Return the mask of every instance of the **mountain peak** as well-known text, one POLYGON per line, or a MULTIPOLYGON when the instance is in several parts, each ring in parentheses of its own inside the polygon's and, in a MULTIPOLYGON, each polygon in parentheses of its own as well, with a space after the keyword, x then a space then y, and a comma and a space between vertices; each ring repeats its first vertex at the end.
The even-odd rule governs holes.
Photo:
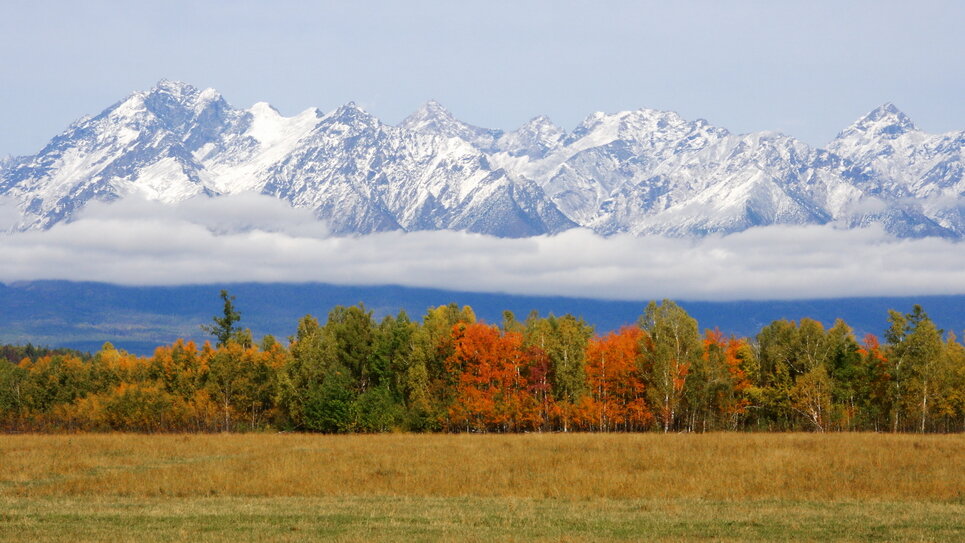
POLYGON ((548 116, 544 115, 539 115, 534 117, 525 123, 523 126, 528 127, 551 126, 557 126, 548 116))
POLYGON ((900 114, 901 112, 893 103, 889 101, 884 103, 871 112, 882 112, 890 114, 900 114))
POLYGON ((343 105, 327 116, 331 121, 348 125, 373 127, 382 124, 376 117, 365 110, 354 101, 351 101, 343 105))
POLYGON ((457 138, 469 143, 481 149, 491 149, 497 139, 502 135, 501 131, 477 127, 461 121, 438 102, 434 100, 429 100, 416 111, 407 117, 398 126, 410 131, 436 135, 448 138, 457 138))
POLYGON ((419 110, 440 114, 451 115, 447 109, 440 103, 434 99, 429 99, 419 110))
POLYGON ((411 114, 402 121, 399 126, 410 130, 419 131, 429 128, 431 129, 450 124, 454 122, 458 122, 450 112, 436 100, 429 100, 423 104, 420 108, 411 114))
POLYGON ((12 196, 23 215, 22 228, 45 227, 70 218, 88 202, 137 194, 171 204, 198 195, 258 191, 310 210, 340 233, 370 233, 389 229, 428 230, 448 228, 500 235, 549 234, 578 224, 602 235, 658 233, 681 235, 731 232, 767 224, 869 224, 883 221, 889 231, 901 235, 943 235, 965 239, 965 223, 952 200, 932 196, 961 193, 960 139, 921 133, 894 104, 884 104, 853 124, 846 138, 834 141, 826 151, 815 151, 792 138, 763 131, 735 137, 703 120, 687 121, 674 112, 645 109, 593 114, 571 135, 541 115, 508 133, 476 127, 457 119, 436 100, 428 100, 398 128, 388 127, 353 101, 323 115, 313 108, 287 118, 263 101, 245 110, 234 109, 212 89, 201 90, 179 81, 160 80, 155 87, 137 92, 56 137, 38 155, 0 162, 0 196, 12 196), (931 199, 920 207, 913 199, 931 199))
POLYGON ((187 83, 179 81, 164 79, 160 79, 148 92, 148 94, 166 94, 179 99, 196 96, 199 92, 197 88, 187 83))
POLYGON ((571 138, 578 139, 593 133, 606 134, 606 138, 627 137, 631 134, 653 133, 657 131, 663 131, 673 127, 684 129, 691 125, 675 112, 643 108, 634 110, 625 110, 614 113, 608 113, 597 111, 587 116, 571 134, 571 138))
POLYGON ((274 116, 281 116, 279 111, 269 103, 264 101, 260 101, 252 105, 249 111, 259 114, 264 114, 274 116))
POLYGON ((890 102, 886 102, 859 119, 837 137, 841 138, 856 134, 862 134, 873 137, 882 137, 888 139, 892 139, 905 133, 918 130, 909 117, 890 102))
POLYGON ((545 156, 547 152, 558 147, 566 135, 565 131, 544 115, 540 115, 529 120, 516 130, 502 135, 498 141, 498 148, 514 156, 526 155, 535 158, 539 158, 545 156))
POLYGON ((544 115, 540 115, 529 120, 513 133, 518 134, 528 134, 543 139, 555 141, 561 139, 565 136, 565 131, 557 125, 548 117, 544 115))
POLYGON ((887 102, 868 113, 862 120, 876 121, 874 122, 885 121, 892 122, 899 125, 907 127, 912 130, 916 129, 913 122, 905 113, 900 110, 891 102, 887 102))
POLYGON ((175 90, 188 89, 194 89, 194 87, 188 83, 177 80, 172 80, 165 78, 161 78, 156 84, 154 88, 159 89, 175 90))
POLYGON ((363 108, 353 101, 350 101, 345 104, 339 107, 336 111, 336 116, 351 115, 370 115, 363 108))
POLYGON ((145 92, 134 94, 142 97, 146 106, 156 114, 169 115, 171 111, 182 108, 198 114, 214 104, 216 108, 227 109, 228 105, 218 91, 212 88, 208 88, 201 90, 187 83, 165 79, 161 79, 154 87, 145 92))

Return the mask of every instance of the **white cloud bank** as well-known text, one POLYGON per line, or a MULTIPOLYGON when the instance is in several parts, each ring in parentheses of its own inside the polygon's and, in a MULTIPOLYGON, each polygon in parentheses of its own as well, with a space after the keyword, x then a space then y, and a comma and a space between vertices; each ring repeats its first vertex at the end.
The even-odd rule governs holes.
POLYGON ((636 300, 666 297, 695 300, 774 299, 879 295, 965 294, 965 244, 939 239, 896 239, 879 228, 840 230, 824 226, 755 228, 741 233, 700 239, 618 236, 603 238, 581 228, 557 235, 522 239, 503 239, 460 232, 394 232, 356 237, 332 237, 308 210, 293 209, 275 198, 250 194, 212 199, 194 199, 172 207, 130 198, 113 204, 93 204, 73 223, 55 225, 51 230, 0 235, 0 281, 58 279, 138 285, 202 284, 216 282, 323 282, 347 285, 392 284, 460 290, 636 300))

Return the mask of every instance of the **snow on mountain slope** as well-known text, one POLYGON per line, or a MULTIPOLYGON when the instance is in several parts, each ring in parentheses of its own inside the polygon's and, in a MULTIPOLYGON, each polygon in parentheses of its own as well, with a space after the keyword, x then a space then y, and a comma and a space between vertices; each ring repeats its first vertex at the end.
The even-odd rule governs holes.
POLYGON ((495 142, 495 148, 515 157, 523 156, 533 159, 539 159, 562 146, 566 133, 563 129, 556 125, 548 118, 544 116, 539 116, 532 119, 516 130, 502 135, 495 142))
POLYGON ((309 135, 322 119, 322 113, 313 107, 293 117, 284 117, 267 103, 259 102, 243 113, 237 129, 195 151, 194 157, 205 166, 202 176, 206 186, 219 193, 234 193, 246 191, 260 192, 265 184, 268 169, 296 149, 302 139, 309 135))
POLYGON ((211 192, 203 185, 199 173, 204 167, 194 159, 191 152, 216 139, 239 117, 213 89, 199 90, 180 83, 162 81, 153 90, 135 93, 95 117, 81 119, 52 141, 36 156, 22 159, 13 167, 4 172, 5 193, 19 200, 24 213, 23 227, 45 227, 68 217, 91 199, 110 200, 134 193, 168 203, 211 192))
POLYGON ((737 137, 702 120, 688 122, 671 112, 641 110, 610 115, 598 113, 587 118, 561 147, 538 160, 514 164, 519 172, 536 178, 560 209, 577 222, 606 234, 626 231, 636 233, 700 234, 717 231, 736 231, 760 224, 827 223, 837 210, 827 209, 837 201, 858 199, 861 193, 814 164, 819 162, 818 153, 795 139, 768 132, 737 137))
POLYGON ((402 121, 399 126, 405 130, 451 138, 458 138, 465 141, 482 150, 490 151, 494 149, 496 141, 503 135, 501 131, 476 127, 458 120, 440 104, 434 100, 430 100, 414 113, 402 121))
POLYGON ((0 178, 2 180, 3 172, 11 167, 15 162, 15 157, 7 155, 0 157, 0 178))
POLYGON ((256 192, 277 196, 295 206, 310 208, 338 234, 367 233, 388 230, 456 229, 509 237, 540 235, 583 225, 605 235, 616 233, 690 235, 737 231, 759 225, 835 223, 845 228, 880 223, 896 235, 965 237, 965 132, 934 135, 922 132, 892 104, 881 106, 845 129, 825 150, 810 147, 792 137, 770 132, 736 135, 703 120, 689 121, 672 112, 645 110, 590 114, 571 134, 540 116, 509 132, 476 127, 458 120, 438 103, 431 100, 397 126, 389 126, 351 102, 327 114, 313 108, 287 118, 266 103, 235 110, 213 89, 200 90, 183 83, 162 81, 151 90, 134 93, 98 115, 77 121, 36 155, 0 162, 0 194, 17 201, 24 216, 19 228, 43 228, 70 218, 90 200, 111 200, 134 194, 169 203, 199 196, 256 192))
POLYGON ((898 201, 905 210, 920 213, 934 222, 935 226, 952 231, 960 238, 965 235, 965 131, 942 134, 928 134, 918 129, 909 118, 892 104, 888 103, 877 108, 848 127, 829 144, 828 149, 852 163, 855 181, 864 191, 887 200, 898 201))
POLYGON ((513 237, 559 231, 574 226, 554 208, 532 205, 531 199, 544 200, 541 190, 530 183, 509 179, 504 172, 492 169, 484 153, 460 138, 386 125, 354 104, 349 104, 328 115, 295 150, 271 168, 264 192, 283 198, 298 206, 311 207, 339 233, 363 233, 400 228, 414 230, 454 228, 513 237))

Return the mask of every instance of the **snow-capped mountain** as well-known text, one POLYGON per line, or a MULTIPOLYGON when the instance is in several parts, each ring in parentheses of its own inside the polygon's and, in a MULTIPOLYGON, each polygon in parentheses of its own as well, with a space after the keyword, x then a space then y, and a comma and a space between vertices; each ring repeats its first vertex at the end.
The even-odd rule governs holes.
POLYGON ((965 237, 965 165, 965 132, 936 135, 923 133, 891 103, 881 106, 846 129, 824 149, 815 149, 787 135, 768 132, 736 135, 703 120, 687 121, 675 113, 642 109, 612 114, 592 113, 570 134, 541 115, 511 132, 481 128, 460 121, 438 103, 431 100, 397 126, 387 125, 352 102, 326 114, 314 108, 287 118, 265 103, 235 110, 213 89, 199 90, 185 83, 162 81, 150 90, 133 94, 94 117, 80 119, 35 155, 0 161, 0 195, 14 199, 24 214, 20 228, 45 228, 71 217, 90 200, 111 200, 135 194, 171 204, 189 198, 253 191, 271 195, 312 210, 338 233, 369 233, 377 231, 455 229, 509 237, 554 233, 581 225, 606 235, 614 233, 692 235, 739 231, 756 225, 833 223, 846 227, 880 223, 896 235, 965 237))
POLYGON ((905 221, 925 235, 949 231, 962 238, 965 234, 965 131, 936 135, 919 131, 909 118, 888 102, 846 128, 827 148, 850 163, 852 168, 847 172, 850 181, 873 199, 879 202, 883 209, 882 216, 890 217, 895 214, 916 213, 923 215, 932 222, 905 221))

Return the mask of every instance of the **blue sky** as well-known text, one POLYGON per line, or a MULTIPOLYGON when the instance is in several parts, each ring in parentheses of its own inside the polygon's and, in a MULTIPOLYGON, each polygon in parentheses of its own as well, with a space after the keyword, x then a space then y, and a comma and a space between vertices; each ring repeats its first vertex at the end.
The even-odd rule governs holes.
POLYGON ((734 131, 779 130, 820 146, 855 119, 884 102, 892 101, 925 130, 936 132, 965 129, 965 1, 664 2, 343 2, 66 2, 6 0, 0 6, 0 154, 31 154, 78 117, 98 112, 134 90, 148 88, 161 78, 180 79, 201 87, 215 87, 237 108, 265 100, 288 116, 313 105, 327 111, 351 100, 393 124, 430 98, 438 99, 460 119, 482 126, 510 129, 541 113, 570 131, 588 113, 645 107, 677 111, 687 118, 703 118, 734 131))

